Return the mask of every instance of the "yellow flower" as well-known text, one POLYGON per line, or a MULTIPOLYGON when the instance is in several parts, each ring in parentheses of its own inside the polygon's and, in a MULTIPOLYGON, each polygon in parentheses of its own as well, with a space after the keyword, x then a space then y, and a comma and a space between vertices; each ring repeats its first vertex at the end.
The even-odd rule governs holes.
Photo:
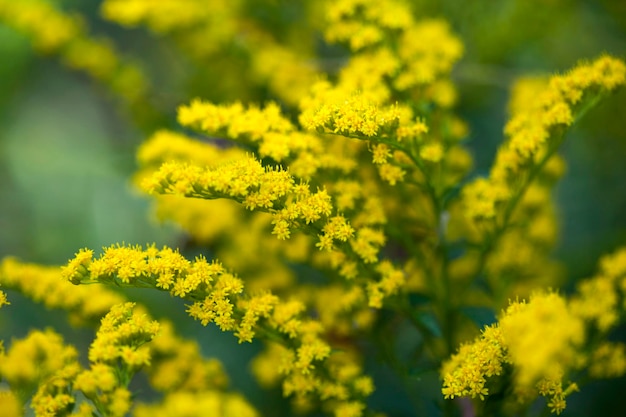
POLYGON ((61 336, 50 329, 43 331, 31 331, 24 339, 14 340, 7 352, 0 356, 0 373, 9 384, 13 390, 28 389, 52 375, 66 366, 76 363, 78 353, 74 347, 65 345, 61 336))
POLYGON ((13 391, 1 390, 0 393, 0 408, 6 417, 20 417, 24 415, 23 407, 18 398, 13 391))
POLYGON ((553 367, 568 369, 576 366, 576 347, 580 346, 584 340, 584 329, 583 322, 571 312, 564 298, 555 293, 534 294, 528 303, 515 302, 510 305, 499 322, 503 337, 506 341, 511 362, 516 366, 518 384, 523 385, 529 385, 547 372, 553 367))

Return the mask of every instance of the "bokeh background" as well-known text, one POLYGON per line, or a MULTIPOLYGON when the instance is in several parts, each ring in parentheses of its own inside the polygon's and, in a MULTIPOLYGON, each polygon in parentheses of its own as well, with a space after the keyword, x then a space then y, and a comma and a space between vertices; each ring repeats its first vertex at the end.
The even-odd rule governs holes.
MULTIPOLYGON (((24 261, 61 265, 81 247, 97 248, 117 242, 166 244, 186 248, 186 237, 174 226, 157 222, 151 212, 149 201, 134 190, 129 180, 135 167, 134 152, 143 139, 159 127, 175 128, 175 107, 196 97, 217 101, 264 101, 275 97, 250 72, 250 60, 228 45, 206 58, 191 57, 173 41, 140 28, 122 28, 99 17, 99 1, 59 0, 51 2, 62 10, 83 14, 93 35, 108 37, 123 55, 132 59, 147 75, 152 91, 145 105, 154 110, 148 118, 130 118, 123 103, 100 84, 83 73, 66 68, 55 56, 38 54, 27 37, 0 19, 0 256, 15 256, 24 261)), ((417 16, 446 18, 465 44, 466 53, 452 75, 459 89, 458 113, 468 122, 471 134, 467 145, 474 153, 477 174, 487 172, 503 134, 510 84, 521 75, 542 75, 569 68, 581 59, 591 59, 605 52, 626 58, 626 0, 476 0, 472 2, 417 0, 413 2, 417 16)), ((598 257, 626 243, 626 91, 622 90, 603 102, 570 131, 562 151, 569 168, 556 190, 562 231, 555 257, 563 262, 573 283, 592 274, 598 257)), ((261 397, 245 366, 257 346, 237 346, 235 338, 201 326, 186 317, 183 305, 166 295, 138 292, 130 296, 153 306, 154 316, 169 315, 181 323, 180 332, 198 339, 207 355, 220 355, 230 373, 234 388, 244 390, 266 415, 281 415, 271 396, 261 397)), ((310 19, 293 26, 307 14, 306 2, 279 0, 236 1, 246 18, 265 22, 265 28, 287 47, 307 49, 328 62, 341 62, 348 52, 340 47, 326 45, 310 19)), ((0 338, 23 337, 31 327, 53 326, 63 331, 68 339, 86 348, 91 332, 68 327, 61 312, 49 312, 9 291, 11 306, 0 313, 0 338)), ((587 386, 582 393, 572 396, 564 416, 622 415, 625 380, 599 381, 587 386)), ((394 386, 375 396, 375 401, 385 401, 394 386)), ((623 327, 615 337, 626 339, 623 327)))

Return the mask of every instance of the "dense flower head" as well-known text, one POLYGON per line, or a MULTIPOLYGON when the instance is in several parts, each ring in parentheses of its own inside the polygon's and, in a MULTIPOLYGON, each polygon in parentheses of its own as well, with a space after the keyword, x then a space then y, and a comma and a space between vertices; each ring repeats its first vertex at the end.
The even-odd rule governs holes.
POLYGON ((118 417, 126 415, 131 407, 131 394, 127 387, 133 374, 142 367, 150 364, 150 350, 144 344, 151 341, 159 332, 159 323, 148 318, 147 314, 136 311, 134 303, 122 303, 113 306, 107 315, 103 317, 95 338, 89 349, 90 368, 78 373, 73 381, 73 388, 80 391, 93 402, 99 412, 118 417))
POLYGON ((555 293, 533 295, 528 303, 515 302, 509 306, 500 320, 499 324, 503 337, 507 344, 509 358, 516 366, 517 373, 516 377, 519 385, 528 385, 540 378, 553 367, 564 368, 575 366, 577 358, 576 348, 581 345, 585 337, 583 322, 571 312, 564 298, 555 293))
POLYGON ((159 326, 158 322, 148 319, 147 315, 134 312, 134 303, 125 303, 113 306, 108 314, 103 318, 96 338, 90 347, 89 358, 91 362, 114 362, 119 359, 126 363, 129 367, 139 367, 149 364, 149 351, 144 349, 137 349, 153 338, 158 332, 159 326))
MULTIPOLYGON (((77 362, 69 364, 63 368, 58 370, 46 380, 41 383, 31 401, 30 407, 34 412, 36 416, 49 417, 53 417, 67 413, 75 407, 76 400, 72 392, 68 389, 72 384, 77 375, 81 372, 81 366, 77 362)), ((88 407, 91 412, 93 407, 88 407)))
MULTIPOLYGON (((349 243, 349 249, 343 248, 356 262, 373 263, 379 260, 379 252, 386 242, 384 231, 373 226, 384 222, 384 213, 376 207, 377 201, 374 197, 367 200, 367 206, 373 209, 371 214, 362 227, 355 229, 343 215, 332 216, 334 209, 332 195, 325 189, 319 189, 314 193, 307 184, 302 182, 297 184, 287 171, 277 168, 265 168, 255 159, 249 157, 213 168, 204 168, 174 162, 163 164, 156 173, 144 181, 144 188, 149 191, 161 194, 172 194, 206 199, 227 198, 240 202, 248 209, 266 211, 272 214, 272 233, 280 240, 290 239, 294 229, 317 230, 321 229, 321 233, 317 233, 318 241, 315 246, 324 251, 332 251, 336 249, 337 244, 349 243)), ((382 294, 391 294, 396 290, 376 294, 378 300, 382 294)), ((380 306, 380 300, 373 304, 380 306)), ((123 272, 120 278, 126 277, 123 272)), ((207 317, 203 321, 212 320, 207 317)))
POLYGON ((411 111, 406 108, 400 108, 396 105, 390 106, 381 105, 376 97, 368 96, 367 92, 355 92, 340 88, 334 88, 328 82, 322 81, 313 87, 311 97, 301 101, 300 106, 303 110, 298 120, 305 129, 314 130, 327 130, 333 133, 348 135, 359 135, 369 137, 382 135, 394 130, 400 122, 405 122, 411 118, 411 111))
POLYGON ((577 292, 571 302, 574 313, 595 326, 601 332, 606 333, 618 323, 626 304, 624 300, 626 268, 626 249, 622 248, 614 253, 603 257, 600 261, 599 270, 597 274, 589 279, 581 281, 578 285, 577 292))
POLYGON ((438 19, 420 21, 406 30, 402 35, 399 42, 398 54, 404 67, 397 76, 393 85, 399 90, 406 90, 414 87, 427 85, 450 73, 454 64, 460 59, 463 53, 463 44, 451 31, 448 22, 438 19))
MULTIPOLYGON (((561 141, 563 129, 572 124, 584 109, 579 105, 583 97, 600 95, 612 90, 626 81, 626 66, 620 60, 607 56, 603 56, 591 63, 581 63, 568 73, 551 77, 546 88, 541 90, 535 100, 527 101, 526 105, 518 104, 512 107, 513 113, 504 130, 508 139, 499 149, 488 179, 479 179, 467 186, 465 204, 467 208, 468 217, 472 219, 493 218, 502 211, 506 204, 500 204, 500 209, 496 207, 497 203, 505 203, 524 190, 520 178, 537 175, 532 171, 543 167, 561 141), (485 193, 481 196, 475 193, 481 183, 480 189, 487 185, 492 190, 509 190, 507 197, 506 192, 497 192, 498 198, 493 197, 494 193, 485 193)), ((520 84, 515 91, 517 95, 526 94, 521 86, 532 89, 536 88, 535 83, 520 84)))
POLYGON ((526 301, 513 301, 502 313, 497 324, 485 328, 480 336, 471 343, 463 345, 442 367, 443 393, 446 398, 453 398, 457 396, 482 397, 489 395, 488 382, 493 376, 501 375, 506 366, 511 366, 513 379, 521 400, 527 392, 537 389, 538 394, 548 398, 548 408, 557 415, 565 409, 567 396, 579 389, 575 382, 566 383, 567 376, 587 364, 589 375, 598 378, 623 375, 626 371, 625 353, 623 343, 599 342, 588 335, 607 333, 614 325, 623 308, 617 303, 622 291, 618 284, 626 272, 626 252, 622 249, 601 259, 598 275, 581 282, 576 293, 568 299, 554 292, 535 293, 526 301))
POLYGON ((378 44, 385 39, 385 31, 405 29, 413 24, 413 18, 410 10, 406 2, 391 0, 380 1, 366 0, 340 0, 342 1, 329 2, 326 11, 326 16, 328 20, 328 24, 325 34, 327 40, 333 42, 339 41, 349 43, 351 49, 355 51, 378 44))
POLYGON ((462 345, 456 354, 445 363, 441 372, 443 376, 443 395, 447 398, 452 398, 464 396, 484 398, 489 392, 485 385, 488 377, 500 375, 506 362, 506 345, 503 339, 501 331, 497 326, 488 326, 482 331, 482 335, 473 343, 462 345))
POLYGON ((569 384, 564 390, 563 385, 564 374, 569 370, 578 368, 579 364, 576 349, 582 342, 584 336, 582 322, 576 319, 568 310, 566 300, 554 293, 534 294, 529 302, 513 302, 502 314, 498 323, 485 328, 480 336, 471 343, 463 345, 442 367, 441 372, 443 379, 443 394, 446 398, 463 397, 478 397, 482 400, 491 393, 488 388, 490 380, 512 370, 515 387, 519 400, 523 402, 526 394, 535 390, 538 394, 548 398, 548 407, 554 413, 559 414, 565 409, 567 396, 578 389, 576 384, 569 384))
POLYGON ((44 331, 31 331, 24 339, 16 340, 12 343, 8 350, 0 356, 0 374, 15 390, 22 389, 28 390, 57 371, 69 365, 75 364, 78 353, 74 347, 66 345, 60 335, 51 330, 44 331))
POLYGON ((499 154, 491 173, 493 177, 502 180, 508 180, 509 176, 514 176, 527 161, 540 156, 545 147, 550 148, 556 129, 560 126, 569 126, 575 121, 576 113, 581 110, 577 106, 585 94, 596 94, 612 90, 626 81, 626 67, 620 60, 607 56, 603 56, 591 63, 582 63, 568 73, 551 77, 546 88, 523 108, 517 107, 515 112, 505 128, 505 134, 510 138, 506 147, 517 154, 519 160, 513 161, 503 153, 499 154))
POLYGON ((214 169, 203 169, 199 167, 174 162, 163 164, 155 174, 144 181, 143 186, 146 191, 152 193, 174 194, 183 196, 209 199, 214 198, 231 198, 244 203, 248 209, 259 207, 267 209, 273 207, 275 201, 283 197, 293 189, 294 181, 287 171, 280 169, 266 169, 259 162, 252 158, 245 158, 219 166, 214 169))
POLYGON ((222 106, 204 102, 196 99, 188 105, 179 107, 178 120, 181 125, 195 127, 210 133, 218 133, 222 131, 229 137, 236 138, 244 136, 248 137, 252 140, 260 140, 263 135, 272 132, 291 132, 295 127, 281 114, 280 107, 275 103, 269 103, 263 108, 252 107, 245 109, 241 103, 235 103, 231 105, 222 106))
POLYGON ((142 170, 153 170, 159 167, 163 162, 170 161, 190 162, 191 161, 208 165, 218 160, 225 162, 245 156, 245 152, 241 149, 236 147, 229 147, 225 148, 211 143, 199 141, 181 133, 163 129, 155 132, 140 145, 136 154, 136 159, 142 170))

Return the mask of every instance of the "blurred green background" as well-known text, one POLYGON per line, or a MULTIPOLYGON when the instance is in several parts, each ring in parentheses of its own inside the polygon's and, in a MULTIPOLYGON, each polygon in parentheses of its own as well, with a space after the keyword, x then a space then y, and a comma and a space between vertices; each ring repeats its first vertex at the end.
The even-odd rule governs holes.
MULTIPOLYGON (((97 248, 117 242, 184 246, 185 238, 171 225, 160 225, 151 217, 149 202, 132 189, 129 179, 134 169, 134 150, 154 127, 174 127, 175 107, 198 95, 212 100, 235 99, 223 93, 224 81, 218 76, 229 67, 210 63, 187 71, 185 55, 171 43, 140 29, 125 30, 98 18, 99 2, 57 1, 63 8, 84 12, 94 33, 110 37, 125 54, 136 60, 151 78, 157 108, 163 113, 149 125, 136 126, 116 98, 87 76, 68 69, 51 57, 37 56, 26 38, 0 22, 0 256, 16 256, 24 261, 61 265, 81 247, 97 248), (199 77, 206 71, 211 77, 199 77)), ((469 146, 475 158, 477 173, 487 173, 501 139, 510 83, 519 75, 548 73, 569 68, 581 59, 591 59, 604 52, 626 58, 626 1, 540 0, 480 0, 471 2, 414 0, 417 16, 445 16, 466 46, 465 56, 453 74, 460 91, 458 113, 468 122, 471 132, 469 146)), ((592 275, 598 257, 626 243, 626 90, 610 97, 571 130, 562 151, 570 167, 555 191, 563 230, 555 256, 564 262, 573 281, 592 275)), ((131 296, 156 307, 155 316, 168 315, 183 324, 179 330, 185 335, 202 335, 199 340, 206 355, 217 354, 223 359, 236 387, 249 392, 253 400, 263 403, 244 366, 258 346, 239 346, 232 352, 237 340, 212 329, 208 330, 186 318, 183 307, 167 295, 132 292, 131 296)), ((70 340, 86 347, 91 332, 68 328, 61 313, 50 313, 9 291, 13 305, 0 313, 0 338, 25 335, 29 328, 51 325, 63 330, 70 340)), ((594 383, 572 399, 564 416, 621 415, 620 394, 626 387, 625 379, 594 383)), ((278 0, 248 1, 249 16, 272 16, 289 2, 278 0)), ((245 99, 262 101, 271 98, 266 89, 253 89, 245 99)), ((296 12, 274 19, 273 25, 288 25, 296 12)), ((317 37, 314 43, 321 52, 330 50, 317 37)), ((384 401, 384 387, 373 401, 384 401)), ((623 327, 615 337, 625 339, 623 327)), ((266 404, 259 408, 269 410, 275 405, 266 404)), ((298 9, 297 2, 288 7, 298 9)))

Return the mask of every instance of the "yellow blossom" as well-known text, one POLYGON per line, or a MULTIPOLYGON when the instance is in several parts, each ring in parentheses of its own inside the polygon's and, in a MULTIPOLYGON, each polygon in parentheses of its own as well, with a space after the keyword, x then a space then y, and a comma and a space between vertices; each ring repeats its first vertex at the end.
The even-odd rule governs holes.
POLYGON ((0 390, 0 408, 3 410, 3 414, 7 417, 19 417, 23 416, 24 412, 22 405, 17 397, 14 392, 5 390, 0 390))

